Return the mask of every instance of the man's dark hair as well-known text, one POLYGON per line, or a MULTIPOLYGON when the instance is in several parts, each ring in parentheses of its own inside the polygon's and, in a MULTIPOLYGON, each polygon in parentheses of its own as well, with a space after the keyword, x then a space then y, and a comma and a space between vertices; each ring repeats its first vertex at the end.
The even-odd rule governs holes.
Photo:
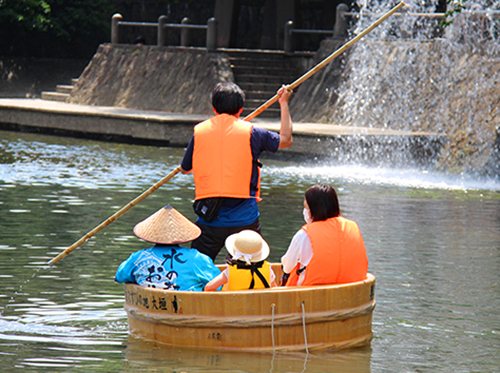
POLYGON ((233 115, 237 114, 240 109, 244 106, 245 99, 245 95, 243 91, 239 86, 234 83, 230 82, 224 82, 222 83, 217 83, 212 90, 211 97, 212 105, 218 114, 228 114, 233 115))
POLYGON ((341 215, 338 198, 334 188, 327 184, 318 184, 309 188, 304 195, 310 210, 312 221, 321 221, 332 217, 336 217, 341 215))

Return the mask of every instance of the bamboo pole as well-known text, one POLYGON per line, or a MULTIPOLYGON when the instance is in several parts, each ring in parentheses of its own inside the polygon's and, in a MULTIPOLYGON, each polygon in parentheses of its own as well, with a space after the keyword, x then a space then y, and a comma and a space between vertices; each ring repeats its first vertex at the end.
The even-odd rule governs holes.
MULTIPOLYGON (((292 90, 297 87, 341 54, 366 35, 405 5, 405 1, 402 1, 377 20, 370 26, 355 37, 346 43, 321 62, 307 72, 298 79, 286 87, 287 89, 292 90)), ((277 94, 270 99, 244 118, 245 121, 249 121, 261 113, 280 98, 277 94)))
POLYGON ((130 202, 125 206, 102 223, 89 232, 54 258, 48 262, 49 265, 53 265, 73 251, 78 247, 100 231, 123 215, 129 210, 147 197, 180 172, 180 165, 173 170, 173 171, 140 195, 130 202))
MULTIPOLYGON (((443 18, 445 17, 445 13, 416 13, 402 12, 400 13, 395 13, 394 16, 397 17, 401 17, 405 16, 423 18, 443 18)), ((365 17, 373 17, 377 15, 377 14, 369 12, 361 12, 359 13, 347 12, 343 15, 358 18, 362 16, 365 17)))

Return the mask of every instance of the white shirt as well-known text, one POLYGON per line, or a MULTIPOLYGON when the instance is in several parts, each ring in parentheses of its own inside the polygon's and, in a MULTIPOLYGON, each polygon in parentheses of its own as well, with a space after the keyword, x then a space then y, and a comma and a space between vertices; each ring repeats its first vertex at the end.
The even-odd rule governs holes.
MULTIPOLYGON (((300 269, 301 269, 308 265, 313 255, 312 246, 309 238, 305 230, 300 229, 294 236, 285 255, 281 257, 281 262, 285 273, 291 273, 294 269, 299 262, 300 264, 300 269)), ((297 285, 301 285, 303 280, 305 276, 305 270, 300 274, 297 285)))

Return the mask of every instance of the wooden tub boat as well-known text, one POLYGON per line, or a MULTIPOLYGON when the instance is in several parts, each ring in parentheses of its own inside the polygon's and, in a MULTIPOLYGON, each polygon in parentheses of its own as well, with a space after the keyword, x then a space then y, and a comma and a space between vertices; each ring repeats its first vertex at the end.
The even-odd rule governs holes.
MULTIPOLYGON (((369 273, 366 280, 348 284, 301 287, 284 287, 256 290, 217 292, 205 292, 167 291, 151 288, 141 287, 135 284, 124 284, 125 294, 125 309, 127 313, 130 333, 135 336, 173 346, 193 347, 210 349, 252 351, 284 351, 326 349, 343 349, 369 346, 372 338, 372 314, 375 307, 374 291, 375 287, 375 277, 369 273)), ((272 264, 277 277, 281 276, 280 264, 272 264)))

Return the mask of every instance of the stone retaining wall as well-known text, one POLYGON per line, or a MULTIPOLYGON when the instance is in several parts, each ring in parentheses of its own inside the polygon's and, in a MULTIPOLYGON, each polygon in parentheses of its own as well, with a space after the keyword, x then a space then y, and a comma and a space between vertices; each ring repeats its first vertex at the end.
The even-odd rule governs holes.
POLYGON ((209 95, 214 84, 221 81, 235 81, 227 55, 223 53, 208 53, 202 49, 185 49, 149 46, 111 45, 101 45, 93 58, 84 71, 70 96, 69 103, 102 106, 110 106, 146 110, 157 110, 177 113, 211 115, 212 111, 209 95))

